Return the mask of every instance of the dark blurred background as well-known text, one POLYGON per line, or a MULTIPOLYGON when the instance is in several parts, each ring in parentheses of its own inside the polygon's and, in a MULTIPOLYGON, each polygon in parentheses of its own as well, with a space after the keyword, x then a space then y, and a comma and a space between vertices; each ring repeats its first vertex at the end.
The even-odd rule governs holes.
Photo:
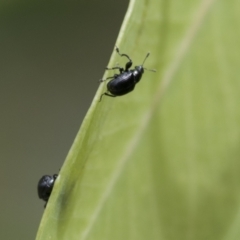
POLYGON ((10 0, 8 1, 0 0, 0 69, 1 139, 0 181, 1 191, 0 214, 0 239, 7 240, 17 239, 22 240, 34 239, 44 210, 44 202, 39 200, 37 194, 37 183, 42 175, 57 173, 61 167, 98 87, 98 80, 102 77, 104 69, 108 62, 128 6, 128 0, 106 1, 91 0, 39 1, 10 0))

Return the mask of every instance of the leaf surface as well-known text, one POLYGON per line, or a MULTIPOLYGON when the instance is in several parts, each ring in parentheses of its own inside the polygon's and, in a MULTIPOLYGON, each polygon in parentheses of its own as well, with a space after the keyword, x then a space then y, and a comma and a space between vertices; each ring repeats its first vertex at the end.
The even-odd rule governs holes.
MULTIPOLYGON (((122 97, 112 98, 104 96, 100 104, 98 101, 102 93, 106 91, 106 84, 102 83, 87 114, 56 182, 52 196, 45 211, 36 240, 56 239, 103 240, 109 239, 154 240, 240 239, 240 210, 239 206, 240 158, 240 111, 239 104, 240 80, 240 46, 239 42, 240 28, 239 1, 207 0, 182 1, 132 0, 130 4, 117 41, 117 45, 121 52, 129 54, 135 65, 140 65, 149 50, 151 53, 144 66, 149 69, 157 69, 156 73, 145 71, 141 81, 137 84, 134 91, 122 97)), ((114 51, 108 66, 123 65, 128 61, 114 51)), ((112 70, 105 73, 104 78, 114 75, 112 70)))

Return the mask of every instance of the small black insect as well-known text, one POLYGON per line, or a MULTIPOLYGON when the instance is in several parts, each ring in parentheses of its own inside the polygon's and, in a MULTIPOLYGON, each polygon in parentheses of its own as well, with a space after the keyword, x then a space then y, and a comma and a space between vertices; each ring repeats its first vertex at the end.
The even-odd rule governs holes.
POLYGON ((107 83, 107 92, 103 93, 101 96, 99 101, 102 101, 101 100, 104 94, 105 95, 111 97, 115 97, 124 95, 134 90, 135 86, 140 80, 144 72, 144 69, 147 70, 155 72, 155 70, 151 70, 144 68, 143 67, 144 63, 149 55, 151 54, 147 52, 147 54, 142 64, 142 65, 137 66, 136 65, 134 69, 130 69, 132 65, 132 61, 128 55, 126 54, 121 54, 118 47, 116 47, 116 52, 122 57, 126 57, 129 61, 125 64, 125 69, 121 67, 106 68, 106 70, 111 70, 118 69, 120 72, 120 74, 115 74, 114 76, 106 78, 107 79, 101 79, 98 81, 102 82, 109 79, 113 79, 107 83))
POLYGON ((45 208, 50 196, 56 179, 58 175, 56 174, 55 174, 52 176, 46 175, 42 176, 38 183, 38 194, 39 198, 44 200, 46 202, 44 206, 45 208))

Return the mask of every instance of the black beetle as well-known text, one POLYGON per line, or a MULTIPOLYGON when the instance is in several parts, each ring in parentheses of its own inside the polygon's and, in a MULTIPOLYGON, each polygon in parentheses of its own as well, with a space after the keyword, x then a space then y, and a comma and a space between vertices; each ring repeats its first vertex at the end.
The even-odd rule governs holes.
POLYGON ((38 194, 39 198, 44 200, 46 202, 44 206, 45 208, 50 196, 56 179, 58 175, 56 174, 55 174, 52 176, 46 175, 42 176, 38 183, 38 194))
POLYGON ((126 57, 129 61, 125 64, 125 69, 121 67, 106 68, 106 70, 111 70, 118 69, 120 72, 120 74, 115 74, 114 76, 106 78, 107 79, 101 79, 98 81, 102 82, 109 79, 113 79, 107 83, 107 89, 108 91, 102 94, 99 100, 100 102, 104 94, 105 95, 111 97, 115 97, 124 95, 134 90, 135 86, 140 80, 144 71, 144 69, 147 70, 155 72, 155 70, 151 70, 144 68, 143 69, 143 65, 150 53, 147 53, 147 54, 142 64, 142 65, 137 66, 136 65, 134 69, 130 69, 132 65, 132 61, 128 55, 126 54, 121 54, 118 47, 116 47, 116 52, 122 57, 126 57))

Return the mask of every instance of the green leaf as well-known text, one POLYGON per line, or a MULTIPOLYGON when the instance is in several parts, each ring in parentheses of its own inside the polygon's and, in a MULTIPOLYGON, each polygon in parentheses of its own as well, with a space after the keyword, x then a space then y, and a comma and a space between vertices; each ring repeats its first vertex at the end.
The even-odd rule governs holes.
MULTIPOLYGON (((152 52, 145 64, 145 68, 156 69, 156 73, 146 71, 134 91, 122 97, 112 98, 104 96, 101 102, 97 102, 106 88, 106 83, 101 84, 56 182, 52 195, 44 214, 36 240, 56 239, 101 240, 111 239, 118 240, 155 240, 240 239, 240 109, 239 105, 240 81, 240 27, 240 2, 236 0, 187 0, 171 1, 149 0, 132 0, 116 43, 121 52, 129 54, 135 65, 141 64, 148 51, 152 52)), ((118 61, 123 66, 127 61, 114 51, 108 66, 115 66, 118 61)), ((104 77, 112 76, 115 71, 107 71, 104 77)))

